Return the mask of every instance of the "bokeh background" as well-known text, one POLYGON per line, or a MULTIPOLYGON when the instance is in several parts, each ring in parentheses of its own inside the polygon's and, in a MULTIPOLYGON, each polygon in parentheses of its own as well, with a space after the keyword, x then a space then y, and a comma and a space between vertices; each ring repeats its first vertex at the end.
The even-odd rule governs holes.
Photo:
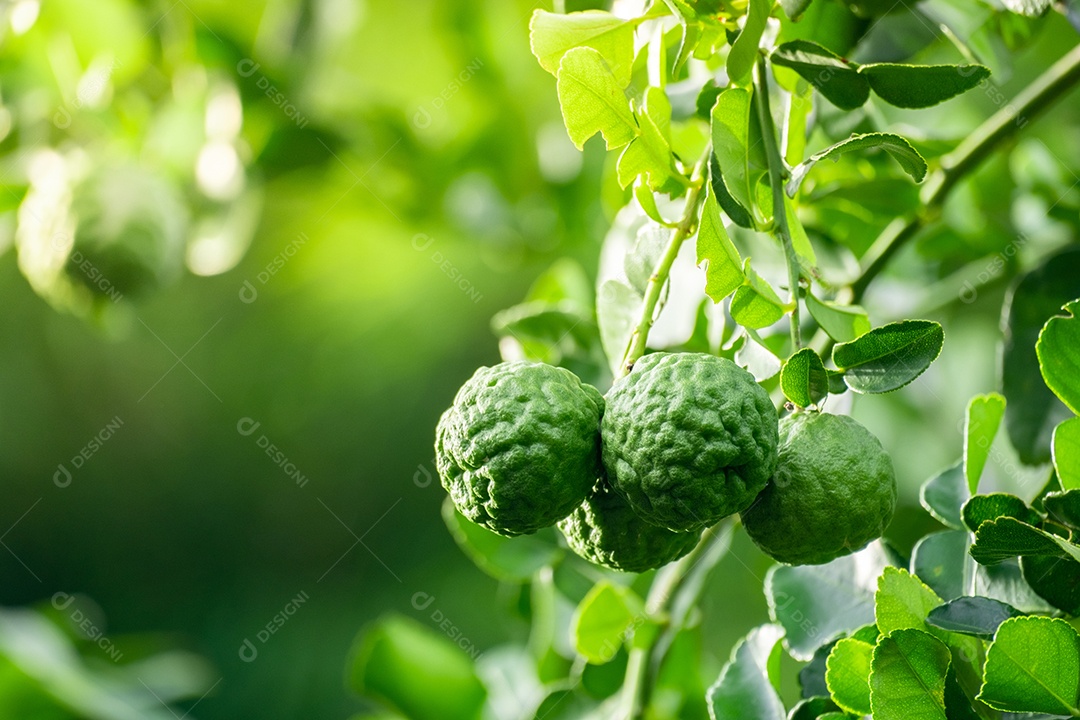
MULTIPOLYGON (((438 630, 435 612, 480 651, 527 630, 502 609, 514 601, 461 554, 439 518, 442 496, 431 462, 433 425, 474 368, 500 358, 490 317, 521 299, 533 279, 558 258, 570 256, 592 273, 614 205, 596 193, 606 161, 601 147, 573 150, 562 128, 552 78, 538 67, 527 48, 532 2, 293 0, 223 3, 206 0, 18 0, 3 3, 0 42, 0 506, 0 707, 6 717, 168 717, 161 699, 199 718, 345 718, 367 707, 344 688, 345 659, 358 631, 383 612, 396 611, 438 630), (21 208, 57 162, 77 174, 122 161, 141 163, 176 184, 190 213, 181 270, 154 291, 117 301, 53 295, 19 263, 21 208)), ((968 396, 995 387, 1000 305, 1010 279, 1028 263, 1074 240, 1080 191, 1080 104, 1073 94, 958 193, 946 211, 949 226, 904 254, 867 300, 875 325, 912 313, 946 324, 946 352, 924 379, 898 395, 858 402, 853 410, 895 454, 906 506, 894 540, 901 546, 931 524, 917 508, 917 484, 960 456, 958 423, 968 396), (960 291, 969 278, 979 287, 973 302, 960 291)), ((1055 14, 1041 21, 1022 21, 993 87, 919 115, 898 111, 887 118, 928 143, 957 141, 1077 40, 1066 19, 1055 14)), ((707 598, 708 654, 719 663, 746 629, 767 617, 759 583, 768 562, 740 536, 707 598)), ((990 467, 998 485, 1036 491, 1003 445, 990 467)))

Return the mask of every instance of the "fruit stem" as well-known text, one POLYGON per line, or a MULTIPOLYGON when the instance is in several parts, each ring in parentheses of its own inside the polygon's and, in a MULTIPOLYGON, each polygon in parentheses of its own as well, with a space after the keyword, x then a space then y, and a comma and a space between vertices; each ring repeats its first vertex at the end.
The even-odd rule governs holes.
POLYGON ((682 217, 672 230, 671 237, 663 254, 658 261, 649 279, 643 300, 639 320, 630 338, 620 366, 620 370, 616 379, 626 376, 645 352, 649 332, 656 319, 657 307, 668 279, 672 265, 677 257, 684 241, 696 230, 699 209, 704 196, 705 181, 704 174, 711 151, 711 146, 706 149, 692 171, 686 203, 682 217))
POLYGON ((940 167, 928 180, 922 195, 925 206, 922 211, 905 220, 898 218, 886 227, 864 255, 862 272, 851 286, 851 303, 859 302, 872 282, 896 252, 938 216, 937 210, 944 202, 955 185, 964 177, 974 170, 1000 146, 1029 124, 1030 120, 1043 112, 1080 81, 1080 45, 1060 59, 1035 80, 1011 102, 1006 104, 971 133, 957 148, 942 159, 940 167))
POLYGON ((709 575, 729 550, 736 525, 735 520, 724 520, 715 526, 706 530, 697 546, 685 557, 659 571, 651 587, 646 604, 646 614, 659 626, 647 642, 631 650, 624 686, 626 709, 625 717, 631 720, 640 720, 644 717, 655 682, 667 653, 677 636, 685 627, 692 610, 697 606, 709 575))
POLYGON ((799 300, 798 294, 801 275, 798 257, 794 249, 787 213, 786 198, 784 188, 786 180, 790 174, 779 150, 775 122, 770 109, 768 71, 765 58, 761 56, 758 61, 754 97, 760 122, 773 199, 774 232, 781 242, 786 260, 792 309, 790 327, 793 352, 797 352, 801 347, 799 300))

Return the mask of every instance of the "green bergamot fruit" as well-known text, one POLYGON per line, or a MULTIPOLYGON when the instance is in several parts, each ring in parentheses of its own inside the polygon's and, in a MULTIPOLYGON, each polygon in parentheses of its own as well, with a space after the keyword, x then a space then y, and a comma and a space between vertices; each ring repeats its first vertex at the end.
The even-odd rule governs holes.
POLYGON ((532 533, 564 518, 583 501, 599 474, 599 423, 605 402, 599 392, 569 371, 544 364, 518 361, 481 368, 459 389, 452 406, 443 414, 436 431, 436 462, 441 481, 459 511, 470 520, 497 533, 508 536, 532 533))
POLYGON ((784 418, 780 423, 779 462, 774 477, 750 507, 740 515, 746 531, 757 546, 777 560, 792 565, 821 564, 861 549, 881 536, 893 515, 897 497, 895 477, 891 459, 876 437, 851 417, 815 412, 800 412, 784 418))
POLYGON ((580 556, 594 563, 614 569, 630 572, 641 572, 662 566, 687 554, 697 544, 702 531, 674 532, 643 521, 634 511, 624 497, 614 490, 605 479, 600 478, 585 501, 558 525, 571 549, 580 556))
POLYGON ((640 359, 630 374, 616 383, 609 393, 601 427, 604 465, 613 486, 625 496, 635 511, 646 521, 673 531, 699 530, 749 506, 776 469, 779 419, 768 395, 747 372, 729 360, 710 355, 694 353, 654 353, 640 359))

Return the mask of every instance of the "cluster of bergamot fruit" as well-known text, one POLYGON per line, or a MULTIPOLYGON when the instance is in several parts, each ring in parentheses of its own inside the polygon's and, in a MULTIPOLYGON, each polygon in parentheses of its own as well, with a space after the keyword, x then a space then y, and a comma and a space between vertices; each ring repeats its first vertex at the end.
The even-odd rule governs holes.
POLYGON ((458 510, 468 519, 500 535, 517 536, 557 524, 571 549, 589 561, 618 570, 641 572, 683 557, 697 544, 704 529, 737 512, 753 542, 775 559, 792 564, 818 564, 855 551, 881 536, 893 513, 897 491, 891 461, 876 437, 849 417, 801 410, 780 420, 767 393, 748 372, 727 359, 700 353, 656 353, 640 358, 629 375, 617 381, 605 397, 567 370, 539 363, 509 362, 481 369, 459 390, 452 407, 443 414, 436 431, 436 458, 441 481, 458 510))

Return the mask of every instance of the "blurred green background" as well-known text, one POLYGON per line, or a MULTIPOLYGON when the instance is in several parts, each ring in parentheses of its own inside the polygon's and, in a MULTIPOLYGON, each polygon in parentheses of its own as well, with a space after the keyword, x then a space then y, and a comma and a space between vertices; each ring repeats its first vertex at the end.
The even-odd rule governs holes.
MULTIPOLYGON (((21 655, 29 622, 15 607, 38 607, 75 641, 89 670, 137 707, 154 707, 157 695, 200 718, 347 717, 365 706, 343 688, 343 666, 356 633, 381 612, 397 611, 436 628, 435 612, 480 651, 527 629, 503 610, 514 601, 459 553, 439 516, 442 494, 431 463, 433 426, 465 377, 499 357, 489 318, 522 297, 532 280, 558 257, 573 256, 592 272, 610 215, 597 197, 606 158, 594 144, 578 155, 562 129, 552 78, 537 66, 527 47, 532 2, 284 0, 232 4, 206 1, 22 0, 4 3, 0 63, 0 213, 0 542, 0 603, 10 608, 0 623, 0 650, 9 657, 0 668, 0 703, 32 717, 94 716, 73 699, 61 711, 22 686, 30 675, 56 699, 93 695, 51 660, 38 667, 21 655), (75 174, 118 162, 137 162, 170 179, 190 210, 183 273, 154 291, 115 303, 29 283, 16 250, 34 180, 58 162, 75 174)), ((1073 239, 1080 169, 1080 110, 1074 96, 1026 132, 1011 161, 993 163, 949 205, 958 228, 941 244, 913 248, 868 299, 875 325, 918 310, 947 324, 946 352, 926 377, 900 395, 857 402, 855 412, 893 451, 909 509, 920 481, 960 456, 957 422, 969 395, 995 386, 998 313, 1008 280, 1026 263, 1073 239), (1018 226, 1040 238, 991 276, 973 303, 958 302, 957 287, 1015 240, 1018 226), (1056 218, 1029 208, 1044 195, 1060 205, 1056 218), (980 211, 1005 197, 998 217, 980 211)), ((709 656, 719 664, 737 638, 767 615, 759 584, 768 563, 740 534, 707 600, 709 656)), ((1031 24, 1013 69, 997 82, 1006 98, 1077 41, 1064 18, 1031 24)), ((957 140, 998 106, 990 93, 974 92, 944 109, 889 119, 920 126, 923 139, 957 140)), ((913 509, 896 539, 914 538, 930 524, 913 509)), ((998 484, 1026 487, 1024 477, 998 468, 998 484)))

